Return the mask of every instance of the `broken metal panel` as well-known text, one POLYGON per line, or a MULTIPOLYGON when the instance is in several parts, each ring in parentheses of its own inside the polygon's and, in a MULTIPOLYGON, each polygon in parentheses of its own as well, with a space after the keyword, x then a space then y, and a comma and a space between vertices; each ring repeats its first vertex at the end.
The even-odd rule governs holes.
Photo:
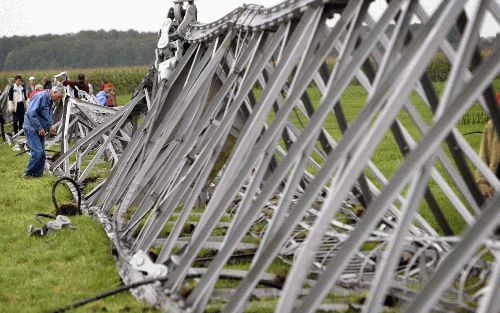
POLYGON ((85 102, 79 99, 67 97, 64 101, 59 133, 60 135, 50 142, 49 147, 60 142, 61 148, 61 154, 59 158, 51 164, 51 170, 54 171, 60 169, 80 183, 82 183, 96 165, 103 157, 108 160, 113 159, 112 164, 117 162, 118 154, 123 152, 123 143, 116 138, 119 130, 125 127, 130 123, 129 118, 133 110, 143 94, 139 93, 137 97, 133 100, 122 110, 111 109, 85 102), (85 160, 84 164, 81 162, 85 160))

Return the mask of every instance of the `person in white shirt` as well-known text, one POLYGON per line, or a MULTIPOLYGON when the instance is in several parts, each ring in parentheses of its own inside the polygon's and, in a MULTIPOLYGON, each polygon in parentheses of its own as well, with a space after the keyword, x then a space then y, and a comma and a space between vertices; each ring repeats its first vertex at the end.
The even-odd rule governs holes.
POLYGON ((9 110, 13 115, 13 129, 15 134, 23 128, 25 109, 26 111, 27 102, 26 89, 23 83, 22 78, 19 74, 15 78, 15 84, 10 87, 9 91, 8 100, 9 100, 8 105, 9 110))

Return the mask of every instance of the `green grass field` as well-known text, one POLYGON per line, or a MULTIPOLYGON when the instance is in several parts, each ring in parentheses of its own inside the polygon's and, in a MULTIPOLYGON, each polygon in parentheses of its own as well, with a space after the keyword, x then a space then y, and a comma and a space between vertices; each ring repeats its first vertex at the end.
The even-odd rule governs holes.
MULTIPOLYGON (((55 177, 48 175, 36 180, 23 180, 22 175, 29 158, 27 154, 17 156, 10 146, 0 143, 0 152, 2 156, 0 164, 0 179, 4 182, 4 186, 0 191, 0 240, 1 244, 0 265, 0 312, 46 312, 119 286, 120 281, 111 251, 111 244, 99 223, 86 216, 71 217, 71 219, 77 230, 66 229, 42 238, 28 236, 28 225, 42 226, 33 219, 36 212, 52 212, 54 209, 51 198, 51 190, 55 177)), ((130 294, 127 292, 93 303, 72 312, 156 312, 139 302, 130 294)))
MULTIPOLYGON (((2 253, 0 257, 0 312, 46 312, 68 304, 119 286, 120 282, 111 252, 111 244, 102 229, 100 224, 85 216, 72 217, 77 230, 63 230, 44 238, 29 237, 27 231, 28 224, 37 224, 33 217, 35 212, 53 212, 50 192, 55 178, 51 176, 36 180, 23 180, 21 176, 28 161, 28 155, 17 156, 10 146, 0 144, 0 153, 2 157, 0 164, 0 179, 5 182, 0 194, 0 241, 2 245, 2 253)), ((74 312, 155 312, 134 299, 128 292, 104 300, 90 304, 74 312)), ((391 135, 387 134, 372 160, 387 177, 391 177, 401 163, 402 158, 391 135)), ((367 93, 359 86, 350 86, 341 99, 349 121, 355 118, 367 93)), ((474 131, 482 131, 485 122, 468 123, 464 122, 458 128, 463 133, 474 131)), ((420 135, 408 116, 401 112, 400 117, 402 122, 417 140, 420 135)), ((412 96, 427 123, 431 118, 431 113, 417 96, 412 96)), ((330 115, 326 126, 336 139, 340 139, 340 131, 330 115)), ((477 150, 481 136, 477 134, 465 136, 473 148, 477 150)), ((452 227, 458 231, 463 230, 465 225, 459 218, 452 218, 452 227)), ((420 213, 429 220, 432 226, 436 224, 424 204, 420 213)), ((130 100, 130 94, 125 94, 118 100, 121 105, 130 100)), ((468 114, 474 116, 481 113, 479 106, 475 106, 468 114)), ((316 103, 319 99, 320 93, 312 91, 311 96, 316 103)), ((445 207, 449 204, 441 196, 437 198, 445 207)), ((500 90, 500 78, 494 82, 496 90, 500 90)), ((439 93, 443 88, 443 83, 436 83, 439 93)), ((300 124, 297 117, 293 122, 300 124)))

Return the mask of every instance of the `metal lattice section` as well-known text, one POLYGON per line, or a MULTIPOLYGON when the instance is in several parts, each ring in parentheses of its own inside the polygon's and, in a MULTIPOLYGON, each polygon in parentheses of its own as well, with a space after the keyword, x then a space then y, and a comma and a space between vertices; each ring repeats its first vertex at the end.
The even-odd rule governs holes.
MULTIPOLYGON (((98 175, 102 178, 109 175, 109 169, 115 165, 123 152, 124 147, 130 142, 134 130, 137 126, 138 112, 134 110, 144 96, 144 92, 139 92, 137 96, 121 109, 110 108, 72 97, 66 97, 63 105, 54 118, 60 121, 54 125, 59 126, 57 136, 50 141, 47 146, 59 146, 60 155, 58 159, 51 164, 51 170, 56 172, 61 176, 70 176, 81 185, 91 175, 98 175), (106 165, 100 169, 95 166, 100 163, 106 165)), ((93 191, 86 196, 91 197, 93 191)))
MULTIPOLYGON (((141 92, 125 109, 99 125, 52 166, 57 167, 80 149, 93 146, 106 131, 105 147, 121 130, 135 104, 146 95, 149 111, 128 134, 123 153, 118 157, 109 177, 88 196, 88 204, 103 223, 117 250, 120 273, 126 284, 160 276, 163 282, 134 289, 134 295, 168 311, 199 312, 212 309, 239 313, 255 304, 276 312, 340 311, 353 305, 365 312, 379 312, 390 306, 402 312, 500 312, 500 242, 494 232, 500 221, 500 182, 457 129, 457 123, 473 106, 486 111, 500 134, 500 116, 491 83, 500 72, 499 49, 482 58, 478 51, 479 30, 487 13, 499 22, 500 8, 496 1, 442 1, 430 16, 419 1, 391 0, 376 19, 368 11, 371 1, 302 1, 287 1, 270 9, 244 5, 219 21, 208 25, 179 23, 176 32, 174 18, 165 23, 162 48, 168 47, 162 72, 155 74, 151 97, 141 92), (453 65, 442 90, 437 90, 426 71, 435 55, 442 54, 453 65), (485 201, 474 180, 475 170, 483 174, 495 191, 493 198, 485 201), (392 157, 400 165, 393 173, 378 166, 380 155, 392 157), (358 90, 359 98, 353 103, 344 97, 350 87, 358 90), (384 151, 387 138, 394 140, 399 151, 384 151), (458 43, 449 42, 449 32, 460 35, 458 43), (417 29, 410 27, 416 20, 421 26, 417 29)), ((189 5, 186 15, 196 15, 189 5)))

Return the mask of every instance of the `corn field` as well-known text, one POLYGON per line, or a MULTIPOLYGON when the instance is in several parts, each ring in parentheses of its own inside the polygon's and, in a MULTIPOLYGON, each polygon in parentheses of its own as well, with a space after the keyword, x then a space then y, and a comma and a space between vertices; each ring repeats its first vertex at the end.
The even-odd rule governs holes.
MULTIPOLYGON (((65 70, 71 79, 75 79, 79 73, 84 73, 94 88, 94 92, 97 91, 102 81, 107 81, 113 83, 116 89, 118 94, 124 95, 128 95, 134 92, 136 87, 141 81, 149 69, 151 65, 145 65, 141 66, 97 68, 54 69, 44 70, 29 70, 0 72, 0 91, 7 83, 9 77, 13 78, 16 75, 21 75, 26 82, 29 76, 33 76, 37 79, 37 83, 40 83, 42 78, 46 77, 50 78, 65 70)), ((449 61, 443 55, 439 53, 434 58, 427 71, 433 81, 441 82, 446 80, 451 68, 449 61)), ((335 57, 327 58, 327 65, 332 69, 336 61, 335 57)), ((484 49, 480 52, 483 55, 491 54, 491 50, 484 49)))
POLYGON ((58 74, 63 71, 67 72, 70 78, 76 80, 79 73, 83 73, 92 85, 94 89, 94 93, 96 93, 100 86, 102 81, 107 81, 113 83, 116 89, 118 94, 129 94, 133 93, 149 69, 151 65, 146 65, 142 66, 100 68, 68 69, 30 70, 0 72, 0 85, 1 91, 8 81, 8 78, 12 78, 17 75, 21 75, 26 83, 30 76, 34 76, 37 83, 41 83, 42 78, 46 77, 52 79, 53 76, 58 74))

